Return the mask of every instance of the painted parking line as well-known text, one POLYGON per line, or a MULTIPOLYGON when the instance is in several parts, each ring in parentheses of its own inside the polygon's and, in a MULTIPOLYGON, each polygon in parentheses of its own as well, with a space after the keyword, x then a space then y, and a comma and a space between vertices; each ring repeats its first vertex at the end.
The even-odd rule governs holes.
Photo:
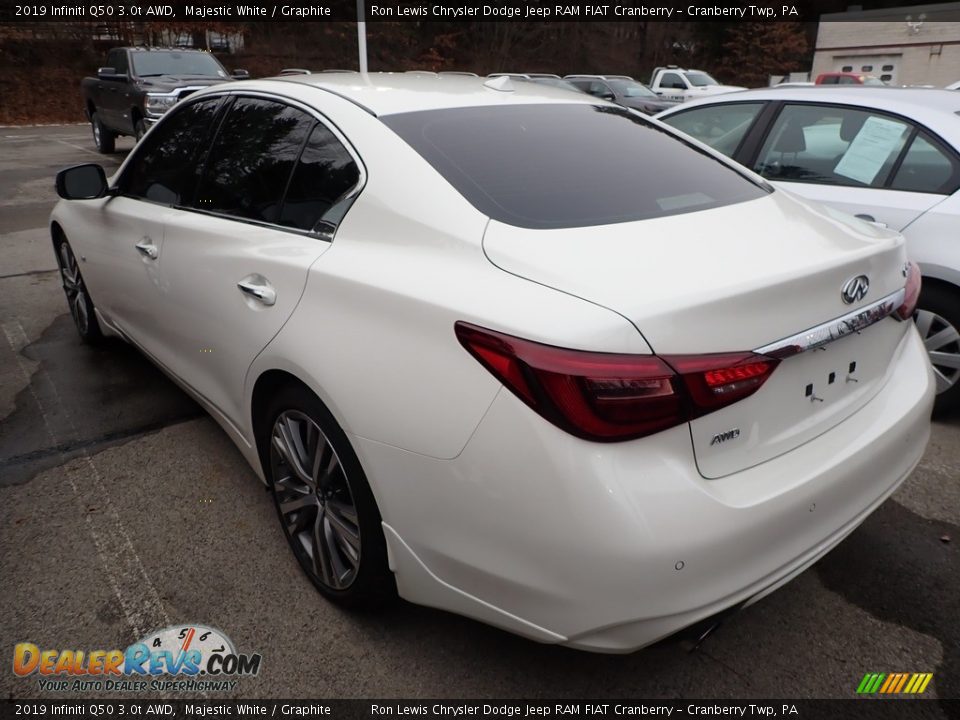
MULTIPOLYGON (((115 507, 94 461, 84 449, 78 459, 87 472, 80 472, 76 465, 70 466, 64 457, 64 474, 85 519, 99 559, 112 590, 134 636, 139 638, 152 629, 170 625, 170 619, 115 507), (100 508, 101 512, 93 513, 85 511, 92 506, 100 508)), ((51 376, 41 367, 31 376, 20 352, 30 343, 18 319, 2 324, 3 332, 12 351, 32 397, 40 411, 46 431, 53 445, 61 445, 55 419, 64 425, 66 430, 76 433, 76 424, 62 401, 51 376), (47 391, 39 393, 35 388, 43 388, 47 391)))

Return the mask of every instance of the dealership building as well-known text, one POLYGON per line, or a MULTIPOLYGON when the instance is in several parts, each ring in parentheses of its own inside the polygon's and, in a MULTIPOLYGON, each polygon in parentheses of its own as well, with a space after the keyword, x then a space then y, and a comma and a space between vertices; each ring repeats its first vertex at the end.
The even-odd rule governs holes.
POLYGON ((824 72, 850 72, 874 75, 893 85, 928 85, 942 87, 960 80, 960 2, 866 10, 851 7, 847 12, 821 15, 811 75, 811 79, 824 72))

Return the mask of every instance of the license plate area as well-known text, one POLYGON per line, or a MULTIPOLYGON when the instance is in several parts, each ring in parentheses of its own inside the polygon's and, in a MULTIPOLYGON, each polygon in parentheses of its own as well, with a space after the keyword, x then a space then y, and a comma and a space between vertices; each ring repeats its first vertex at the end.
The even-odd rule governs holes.
POLYGON ((880 389, 887 380, 892 360, 909 324, 889 318, 857 333, 853 333, 828 344, 783 360, 760 390, 744 400, 691 422, 691 431, 698 468, 705 478, 718 478, 759 464, 791 450, 825 432, 863 407, 880 389))

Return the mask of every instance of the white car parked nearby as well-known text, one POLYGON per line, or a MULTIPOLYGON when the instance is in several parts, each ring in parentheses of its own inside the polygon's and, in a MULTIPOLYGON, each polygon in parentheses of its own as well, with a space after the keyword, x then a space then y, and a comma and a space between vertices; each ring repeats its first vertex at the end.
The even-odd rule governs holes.
POLYGON ((594 98, 527 83, 450 76, 315 74, 236 83, 198 92, 170 111, 133 151, 109 183, 98 165, 61 171, 51 231, 66 294, 80 334, 89 341, 114 333, 137 346, 205 405, 272 491, 283 533, 306 574, 326 598, 345 604, 367 603, 392 594, 469 616, 540 641, 621 653, 759 599, 815 563, 892 494, 923 456, 935 386, 921 339, 910 321, 921 280, 899 234, 815 209, 660 124, 594 98))
POLYGON ((960 93, 941 90, 860 87, 772 88, 706 100, 661 113, 657 118, 735 159, 792 192, 902 232, 907 237, 909 258, 919 263, 925 282, 916 319, 935 369, 938 390, 937 409, 960 409, 960 93))

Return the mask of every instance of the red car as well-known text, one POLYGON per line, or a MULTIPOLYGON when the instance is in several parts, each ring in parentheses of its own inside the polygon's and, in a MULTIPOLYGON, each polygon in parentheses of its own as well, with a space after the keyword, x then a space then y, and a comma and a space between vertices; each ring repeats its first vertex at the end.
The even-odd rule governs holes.
POLYGON ((883 81, 875 76, 857 73, 839 72, 821 73, 815 80, 816 85, 858 84, 859 85, 886 85, 883 81))

